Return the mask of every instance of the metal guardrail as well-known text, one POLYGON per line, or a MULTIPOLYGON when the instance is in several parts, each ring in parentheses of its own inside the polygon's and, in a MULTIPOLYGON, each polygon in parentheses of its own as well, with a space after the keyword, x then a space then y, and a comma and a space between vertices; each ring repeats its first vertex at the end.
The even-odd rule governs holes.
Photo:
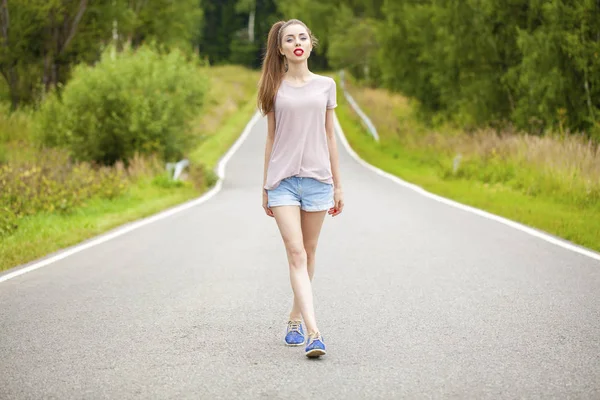
POLYGON ((344 95, 346 99, 354 110, 360 117, 365 125, 367 129, 376 141, 379 141, 379 136, 377 130, 372 122, 369 118, 360 108, 356 102, 348 92, 346 89, 344 77, 345 77, 345 71, 341 69, 339 73, 340 77, 340 85, 343 91, 344 95))
POLYGON ((183 171, 183 169, 189 165, 189 161, 186 159, 184 159, 176 163, 168 163, 166 164, 166 168, 169 173, 173 172, 172 179, 174 180, 178 180, 180 176, 183 171))

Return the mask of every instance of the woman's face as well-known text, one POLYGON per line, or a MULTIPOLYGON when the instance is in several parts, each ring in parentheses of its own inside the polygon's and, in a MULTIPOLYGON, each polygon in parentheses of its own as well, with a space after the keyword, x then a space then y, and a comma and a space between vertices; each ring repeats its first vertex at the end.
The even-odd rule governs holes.
POLYGON ((312 42, 306 28, 298 24, 294 24, 285 28, 282 35, 281 52, 290 62, 298 62, 306 60, 309 56, 312 49, 312 42))

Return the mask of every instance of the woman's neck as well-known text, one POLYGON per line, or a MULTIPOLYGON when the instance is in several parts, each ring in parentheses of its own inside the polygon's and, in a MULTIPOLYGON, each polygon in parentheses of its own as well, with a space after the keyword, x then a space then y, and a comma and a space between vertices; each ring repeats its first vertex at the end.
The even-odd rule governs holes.
POLYGON ((304 82, 311 79, 312 74, 308 68, 307 62, 297 64, 288 62, 288 69, 285 74, 284 79, 293 82, 304 82))

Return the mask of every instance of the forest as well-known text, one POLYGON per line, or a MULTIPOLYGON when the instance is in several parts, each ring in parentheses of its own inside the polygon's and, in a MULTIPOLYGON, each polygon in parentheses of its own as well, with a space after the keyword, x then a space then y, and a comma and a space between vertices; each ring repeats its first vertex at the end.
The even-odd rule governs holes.
POLYGON ((600 2, 596 0, 567 1, 561 0, 446 0, 300 0, 292 2, 277 0, 84 0, 2 0, 0 19, 0 67, 13 109, 24 103, 31 103, 45 91, 67 81, 74 65, 98 61, 103 48, 110 43, 135 47, 145 43, 153 43, 162 48, 177 47, 193 53, 212 64, 237 64, 259 69, 268 31, 272 23, 280 19, 298 18, 308 25, 321 42, 310 62, 314 70, 346 69, 372 86, 397 91, 418 101, 424 117, 432 121, 451 120, 467 128, 512 126, 539 135, 549 129, 582 133, 591 138, 600 139, 600 2))

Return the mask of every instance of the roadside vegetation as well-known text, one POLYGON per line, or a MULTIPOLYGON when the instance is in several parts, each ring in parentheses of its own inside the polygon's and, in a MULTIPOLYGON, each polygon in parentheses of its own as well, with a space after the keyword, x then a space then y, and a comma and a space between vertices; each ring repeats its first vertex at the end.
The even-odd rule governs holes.
MULTIPOLYGON (((173 100, 178 109, 172 111, 168 105, 154 104, 148 90, 162 91, 162 96, 155 96, 160 103, 167 97, 164 91, 171 82, 164 81, 165 88, 143 80, 138 88, 133 76, 123 87, 130 95, 114 97, 130 100, 134 105, 114 104, 114 112, 98 115, 94 110, 107 110, 107 105, 85 106, 87 102, 110 100, 109 96, 99 96, 102 79, 85 68, 75 75, 71 83, 78 88, 74 93, 66 86, 61 100, 50 96, 38 111, 24 109, 9 114, 5 108, 0 115, 2 158, 0 162, 0 270, 22 264, 104 232, 124 223, 144 217, 199 196, 216 182, 215 167, 218 160, 237 138, 255 111, 254 102, 258 72, 241 67, 233 66, 206 67, 190 64, 180 71, 190 74, 186 88, 177 87, 174 94, 183 89, 198 97, 196 103, 178 104, 173 100), (90 121, 97 121, 96 139, 101 141, 102 135, 131 132, 126 128, 139 123, 137 132, 152 133, 152 124, 170 125, 173 144, 166 143, 168 129, 156 125, 156 136, 146 136, 147 140, 123 138, 123 144, 133 142, 136 146, 125 156, 115 156, 116 162, 103 162, 108 153, 91 138, 79 139, 74 133, 79 127, 81 135, 89 134, 92 129, 90 121), (165 168, 166 159, 172 162, 186 158, 191 162, 182 179, 174 181, 165 168), (73 108, 65 106, 70 100, 82 106, 72 115, 73 108), (191 88, 190 79, 197 79, 197 89, 191 88), (165 151, 174 151, 174 156, 165 158, 165 151), (127 115, 118 115, 127 108, 127 115), (86 84, 93 95, 86 92, 86 84)), ((155 57, 147 50, 129 55, 121 61, 135 63, 140 62, 152 68, 145 57, 155 57)), ((101 75, 101 63, 93 73, 101 75)), ((110 74, 105 75, 108 90, 110 74)), ((176 56, 170 62, 182 62, 176 56)), ((186 77, 179 76, 172 79, 179 80, 186 77)), ((127 150, 124 145, 118 150, 127 150)))
POLYGON ((377 128, 381 142, 375 142, 345 99, 341 91, 338 95, 341 105, 337 115, 351 145, 360 156, 372 164, 432 192, 540 229, 586 247, 600 251, 600 150, 592 140, 582 135, 567 135, 549 131, 542 136, 507 130, 498 131, 488 128, 466 132, 448 124, 434 129, 422 123, 416 113, 417 105, 406 97, 383 89, 373 89, 351 81, 345 83, 350 93, 377 128))

